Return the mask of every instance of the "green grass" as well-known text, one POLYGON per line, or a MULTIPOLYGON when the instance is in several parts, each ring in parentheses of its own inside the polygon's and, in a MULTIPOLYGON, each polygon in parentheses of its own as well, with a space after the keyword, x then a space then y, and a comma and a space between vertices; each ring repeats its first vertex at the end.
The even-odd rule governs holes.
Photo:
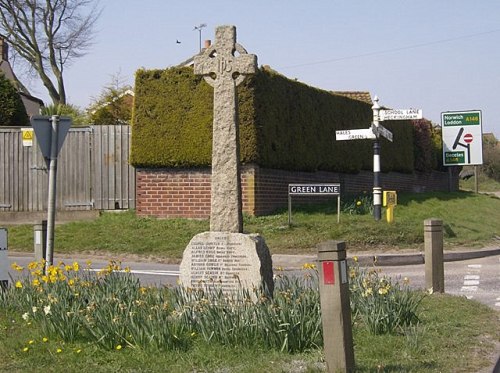
MULTIPOLYGON (((478 191, 487 193, 500 191, 500 182, 496 181, 493 179, 486 176, 480 172, 478 178, 478 191)), ((468 191, 475 191, 475 178, 474 176, 464 180, 460 180, 460 189, 468 191)), ((472 165, 469 169, 473 170, 472 165)))
MULTIPOLYGON (((462 191, 450 193, 399 194, 394 214, 394 223, 388 224, 384 219, 375 222, 371 215, 353 215, 342 213, 338 225, 335 202, 318 205, 294 206, 292 215, 293 225, 288 227, 288 214, 286 210, 264 217, 244 217, 244 232, 262 234, 272 253, 293 254, 311 254, 316 252, 315 246, 320 242, 331 239, 347 241, 349 250, 423 249, 423 220, 431 218, 443 219, 444 225, 445 249, 460 247, 477 248, 495 243, 495 237, 500 236, 500 198, 492 196, 462 191)), ((179 260, 189 241, 195 234, 209 230, 208 220, 137 218, 132 210, 124 213, 103 213, 94 221, 76 222, 58 225, 56 229, 55 253, 95 253, 134 254, 179 260)), ((9 250, 33 251, 33 227, 29 225, 17 226, 8 226, 9 250)))
MULTIPOLYGON (((251 373, 266 372, 316 372, 325 371, 321 350, 313 350, 297 354, 291 354, 255 347, 240 347, 222 346, 215 343, 206 344, 199 340, 186 351, 154 351, 125 347, 120 350, 106 351, 91 343, 64 343, 52 337, 46 342, 41 341, 44 335, 35 324, 28 325, 17 315, 2 309, 0 315, 0 372, 24 372, 28 371, 65 372, 91 371, 96 372, 247 372, 251 373), (29 351, 23 351, 27 346, 29 351)), ((498 321, 498 313, 476 302, 457 297, 435 294, 425 298, 422 303, 421 322, 405 335, 372 335, 356 325, 354 327, 355 359, 358 372, 475 372, 492 365, 491 358, 500 339, 500 327, 498 321)))

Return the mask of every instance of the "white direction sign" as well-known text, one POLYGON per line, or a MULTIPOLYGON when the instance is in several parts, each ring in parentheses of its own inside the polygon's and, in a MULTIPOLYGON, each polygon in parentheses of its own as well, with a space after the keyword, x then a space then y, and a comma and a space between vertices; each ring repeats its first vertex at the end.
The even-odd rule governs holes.
POLYGON ((393 140, 393 136, 392 132, 387 129, 384 127, 380 125, 376 128, 378 128, 378 132, 384 137, 388 140, 392 142, 393 140))
POLYGON ((390 110, 380 110, 379 113, 380 121, 393 120, 410 120, 421 119, 423 118, 423 114, 421 109, 394 109, 390 110))
POLYGON ((374 134, 376 134, 380 135, 384 137, 388 140, 392 142, 393 140, 393 136, 392 132, 387 129, 381 125, 380 124, 378 125, 372 125, 372 128, 371 128, 374 134))
POLYGON ((481 111, 477 110, 474 111, 450 112, 443 112, 441 115, 442 133, 443 149, 443 165, 447 166, 468 165, 479 165, 483 164, 482 149, 482 134, 481 111))
POLYGON ((367 128, 369 129, 362 129, 342 130, 336 131, 336 140, 338 141, 347 140, 370 139, 376 139, 376 137, 374 133, 371 128, 367 128))

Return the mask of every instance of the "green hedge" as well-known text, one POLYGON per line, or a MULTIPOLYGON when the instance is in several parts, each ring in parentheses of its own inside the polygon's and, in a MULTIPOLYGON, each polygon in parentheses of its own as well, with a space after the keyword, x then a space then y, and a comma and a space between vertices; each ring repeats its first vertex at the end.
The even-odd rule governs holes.
MULTIPOLYGON (((372 141, 335 141, 335 131, 340 129, 369 128, 372 118, 372 110, 369 104, 308 86, 289 79, 269 69, 262 68, 239 87, 240 150, 242 163, 257 163, 260 167, 302 171, 318 171, 357 172, 361 169, 372 169, 372 141)), ((165 70, 141 70, 137 72, 136 79, 131 161, 134 166, 149 168, 174 167, 202 167, 210 165, 212 132, 213 90, 201 77, 194 75, 191 67, 176 67, 165 70)), ((413 172, 413 131, 410 123, 402 121, 383 124, 394 132, 395 143, 382 140, 382 162, 383 171, 413 172)))

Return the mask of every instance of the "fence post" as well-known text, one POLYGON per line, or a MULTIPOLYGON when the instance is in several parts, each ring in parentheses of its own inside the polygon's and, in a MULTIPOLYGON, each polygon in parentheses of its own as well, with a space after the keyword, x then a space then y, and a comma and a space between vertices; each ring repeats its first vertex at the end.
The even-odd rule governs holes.
POLYGON ((47 220, 43 220, 38 224, 34 225, 34 247, 35 261, 39 262, 47 259, 46 247, 47 227, 47 220))
POLYGON ((328 241, 318 245, 319 286, 323 331, 324 347, 324 353, 328 372, 353 372, 355 367, 354 358, 349 290, 346 256, 345 242, 339 241, 328 241))
POLYGON ((444 270, 443 247, 443 224, 442 220, 434 219, 428 219, 424 221, 424 235, 425 257, 425 278, 426 288, 434 292, 444 293, 444 270))

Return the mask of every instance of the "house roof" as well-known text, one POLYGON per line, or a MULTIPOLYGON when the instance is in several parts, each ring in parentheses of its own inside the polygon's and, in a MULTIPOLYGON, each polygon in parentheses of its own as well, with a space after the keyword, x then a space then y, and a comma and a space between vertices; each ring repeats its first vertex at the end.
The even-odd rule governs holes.
POLYGON ((365 91, 331 91, 333 94, 346 97, 352 99, 367 103, 371 105, 373 104, 371 96, 369 92, 365 91))

